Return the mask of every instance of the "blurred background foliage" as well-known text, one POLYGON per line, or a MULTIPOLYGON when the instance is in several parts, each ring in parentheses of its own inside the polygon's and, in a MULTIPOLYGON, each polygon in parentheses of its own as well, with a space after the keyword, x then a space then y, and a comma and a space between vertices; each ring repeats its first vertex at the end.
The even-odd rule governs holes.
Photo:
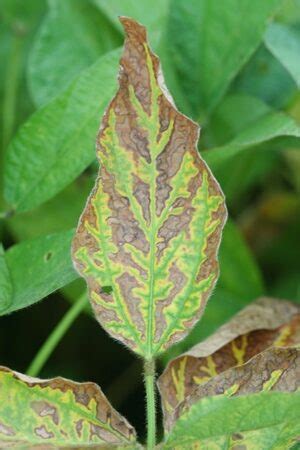
MULTIPOLYGON (((300 0, 258 0, 84 0, 0 0, 0 107, 1 111, 0 180, 0 239, 0 363, 24 372, 55 326, 81 297, 86 288, 73 269, 70 258, 70 242, 79 217, 96 176, 95 139, 101 116, 116 89, 118 64, 123 37, 117 15, 128 15, 146 25, 153 48, 160 56, 168 87, 178 107, 201 125, 200 151, 219 181, 226 195, 229 217, 220 251, 221 275, 203 318, 185 341, 172 349, 160 362, 162 368, 169 357, 200 341, 248 303, 262 295, 300 301, 299 257, 300 197, 300 0)), ((61 375, 82 381, 91 380, 100 384, 111 400, 139 429, 143 431, 143 393, 140 364, 130 352, 108 337, 93 319, 87 303, 81 314, 73 309, 72 319, 77 318, 40 371, 43 377, 61 375)))

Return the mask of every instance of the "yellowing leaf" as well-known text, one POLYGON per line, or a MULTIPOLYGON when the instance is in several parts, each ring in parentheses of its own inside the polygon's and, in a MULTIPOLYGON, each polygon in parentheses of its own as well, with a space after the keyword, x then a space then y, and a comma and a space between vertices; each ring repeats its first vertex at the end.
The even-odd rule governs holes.
POLYGON ((119 89, 104 116, 97 141, 97 154, 101 164, 99 175, 94 189, 80 220, 73 246, 73 258, 77 269, 88 283, 91 301, 98 320, 109 333, 146 358, 153 357, 184 337, 201 316, 208 298, 215 284, 218 274, 217 252, 221 233, 226 217, 223 195, 218 184, 197 151, 198 125, 177 111, 164 85, 158 59, 151 51, 147 43, 145 28, 131 19, 121 18, 126 37, 119 78, 119 89))
POLYGON ((276 390, 295 391, 300 383, 295 373, 300 363, 299 350, 291 347, 300 341, 300 310, 298 306, 286 301, 279 301, 263 298, 248 306, 210 337, 184 354, 170 362, 158 382, 163 404, 165 424, 165 428, 169 430, 175 422, 182 409, 207 396, 222 394, 229 396, 245 394, 276 389, 276 390))
POLYGON ((32 448, 36 445, 43 445, 59 447, 84 446, 105 444, 118 445, 132 445, 135 441, 135 432, 125 419, 113 409, 99 387, 93 383, 78 383, 62 378, 56 378, 48 380, 41 380, 20 374, 4 367, 0 367, 0 448, 8 448, 12 446, 19 448, 32 448))

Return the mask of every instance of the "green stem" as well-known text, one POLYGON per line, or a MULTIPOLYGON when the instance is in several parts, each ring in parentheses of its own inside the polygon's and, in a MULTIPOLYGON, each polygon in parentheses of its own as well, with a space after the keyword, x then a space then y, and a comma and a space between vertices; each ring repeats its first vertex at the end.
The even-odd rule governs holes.
POLYGON ((147 450, 153 450, 155 446, 156 442, 156 416, 155 393, 155 362, 154 358, 149 360, 145 360, 144 367, 145 388, 146 392, 147 424, 147 450))
POLYGON ((87 305, 88 299, 86 293, 77 300, 63 317, 53 330, 36 355, 27 370, 27 374, 30 376, 37 376, 47 361, 58 344, 62 339, 75 320, 87 305))

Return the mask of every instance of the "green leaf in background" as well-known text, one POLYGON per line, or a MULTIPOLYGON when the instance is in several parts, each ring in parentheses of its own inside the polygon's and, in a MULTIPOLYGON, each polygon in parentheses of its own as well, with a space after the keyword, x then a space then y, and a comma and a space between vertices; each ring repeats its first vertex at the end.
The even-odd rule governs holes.
POLYGON ((278 23, 271 23, 268 28, 264 40, 265 44, 272 54, 278 59, 291 75, 297 84, 298 88, 300 88, 300 27, 286 25, 278 23))
POLYGON ((270 106, 269 106, 259 98, 243 93, 229 93, 219 104, 211 115, 208 126, 204 130, 202 133, 202 139, 200 142, 200 148, 203 149, 223 145, 231 140, 244 129, 249 126, 254 122, 257 121, 272 110, 270 106))
POLYGON ((45 236, 49 234, 58 233, 64 230, 75 228, 78 221, 78 217, 82 211, 94 182, 94 177, 84 174, 53 198, 31 211, 21 213, 13 215, 6 221, 7 226, 11 234, 16 241, 21 241, 35 238, 41 236, 45 236))
POLYGON ((29 60, 28 75, 29 86, 32 97, 37 105, 45 104, 67 87, 78 73, 92 64, 103 54, 112 49, 121 45, 121 36, 117 31, 90 0, 49 0, 49 11, 34 41, 29 60))
POLYGON ((205 449, 221 448, 232 450, 239 444, 248 449, 264 450, 268 448, 287 450, 293 446, 300 432, 300 393, 267 392, 230 398, 222 395, 203 399, 191 407, 188 411, 183 413, 174 426, 169 435, 166 436, 166 441, 162 449, 190 449, 192 444, 203 443, 205 449), (237 434, 236 439, 229 437, 233 434, 237 434), (239 436, 242 431, 243 435, 239 436))
POLYGON ((7 266, 6 260, 5 257, 5 252, 2 244, 0 242, 0 312, 8 308, 11 303, 12 299, 12 287, 9 270, 7 266))
POLYGON ((282 2, 278 0, 269 0, 265 2, 258 0, 230 0, 223 2, 216 0, 192 0, 186 3, 179 0, 173 0, 171 3, 168 36, 172 46, 170 46, 170 54, 174 61, 174 66, 183 91, 188 97, 190 105, 190 111, 195 119, 202 118, 211 112, 226 91, 230 83, 258 46, 263 36, 268 19, 273 15, 277 8, 282 2))
POLYGON ((265 46, 266 45, 262 44, 248 62, 242 69, 231 85, 230 90, 231 93, 243 93, 257 97, 276 108, 280 108, 285 107, 295 94, 296 85, 292 77, 282 65, 265 46))
MULTIPOLYGON (((244 204, 246 199, 245 196, 254 185, 257 186, 264 183, 267 175, 274 167, 282 155, 276 145, 272 151, 262 151, 262 145, 266 150, 272 146, 272 140, 270 141, 263 141, 261 147, 258 146, 254 147, 250 146, 222 163, 221 167, 217 170, 218 178, 226 197, 227 205, 235 210, 237 202, 244 204), (235 174, 231 177, 229 174, 235 174)), ((213 113, 210 120, 208 128, 204 130, 203 137, 204 144, 200 147, 205 149, 206 147, 219 146, 231 141, 245 130, 257 125, 266 116, 272 112, 272 108, 258 98, 250 96, 246 94, 228 94, 218 106, 213 113)), ((209 157, 209 153, 205 153, 209 157)))
POLYGON ((33 110, 33 106, 31 102, 26 83, 25 70, 28 54, 33 36, 45 10, 45 0, 36 1, 10 0, 0 0, 0 57, 1 61, 0 72, 0 184, 0 209, 2 209, 4 203, 3 194, 3 167, 4 153, 16 129, 33 110))
POLYGON ((169 10, 169 6, 170 0, 154 0, 148 1, 126 0, 93 0, 94 4, 98 6, 101 11, 107 15, 107 16, 115 26, 118 29, 123 33, 123 30, 118 19, 121 16, 128 16, 140 22, 146 26, 150 41, 154 49, 158 46, 163 32, 165 28, 165 24, 169 10))
POLYGON ((120 53, 116 50, 101 57, 94 65, 87 69, 73 82, 69 88, 47 105, 38 110, 21 128, 8 148, 4 174, 5 188, 4 192, 7 202, 18 211, 24 211, 32 209, 55 195, 77 177, 94 159, 95 136, 99 125, 99 118, 104 111, 116 87, 116 75, 120 53))
POLYGON ((31 305, 37 302, 56 290, 76 279, 77 275, 73 268, 70 255, 71 240, 74 232, 72 231, 63 232, 26 241, 11 247, 5 254, 5 259, 10 275, 13 290, 11 304, 4 310, 0 313, 6 314, 31 305))
POLYGON ((271 112, 261 117, 252 123, 239 133, 228 143, 220 147, 210 149, 206 152, 203 152, 203 157, 214 170, 222 166, 223 162, 228 160, 239 153, 249 148, 272 140, 276 138, 286 137, 297 138, 297 143, 300 136, 300 126, 291 117, 284 113, 280 112, 271 112))
POLYGON ((135 448, 135 430, 111 405, 99 387, 93 383, 78 383, 62 378, 56 378, 45 380, 29 377, 10 370, 4 367, 0 367, 0 448, 14 447, 19 448, 32 448, 39 445, 45 448, 45 444, 55 448, 76 447, 87 448, 91 445, 110 444, 113 449, 115 445, 122 446, 130 445, 131 449, 135 448))
POLYGON ((218 285, 228 292, 230 292, 237 298, 243 299, 247 298, 252 300, 264 292, 262 276, 255 260, 244 238, 233 221, 228 221, 223 234, 219 258, 220 262, 221 272, 218 285))

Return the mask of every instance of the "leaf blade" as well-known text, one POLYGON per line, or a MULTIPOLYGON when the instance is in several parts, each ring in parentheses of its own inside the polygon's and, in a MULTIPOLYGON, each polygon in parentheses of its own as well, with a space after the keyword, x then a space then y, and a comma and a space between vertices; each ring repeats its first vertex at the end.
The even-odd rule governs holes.
MULTIPOLYGON (((228 434, 236 434, 243 433, 243 437, 238 437, 238 442, 241 438, 241 444, 247 444, 247 432, 258 430, 264 428, 268 431, 268 429, 279 425, 283 425, 288 428, 292 428, 292 432, 284 443, 286 445, 293 440, 295 441, 299 432, 299 413, 300 393, 266 392, 256 394, 229 398, 225 396, 221 396, 206 398, 194 405, 192 409, 180 418, 167 438, 163 448, 187 448, 178 445, 190 445, 193 443, 202 443, 204 439, 213 438, 207 442, 212 445, 221 436, 225 437, 221 440, 226 449, 235 448, 228 444, 228 434), (268 414, 264 413, 268 410, 268 414)), ((260 446, 263 441, 263 436, 259 436, 262 441, 253 441, 257 446, 252 448, 256 448, 262 450, 267 447, 260 446)), ((291 448, 286 446, 280 448, 291 448)))
POLYGON ((0 445, 9 445, 10 442, 17 445, 26 445, 51 444, 57 446, 69 446, 110 443, 111 445, 122 444, 132 444, 135 440, 135 432, 128 422, 113 409, 99 387, 93 383, 78 383, 62 378, 56 378, 48 380, 42 380, 23 375, 4 367, 0 367, 0 378, 1 382, 0 393, 0 420, 1 426, 0 445), (9 396, 10 402, 3 400, 9 396))
POLYGON ((300 136, 300 128, 296 121, 286 114, 279 112, 271 112, 262 117, 237 134, 230 142, 222 146, 211 149, 203 153, 206 161, 215 169, 222 167, 223 162, 227 161, 244 150, 272 140, 278 138, 297 138, 297 143, 300 136))
POLYGON ((185 336, 189 329, 199 318, 218 275, 217 253, 222 229, 226 218, 226 211, 221 190, 207 167, 198 155, 195 145, 198 135, 198 126, 176 110, 162 82, 158 59, 151 51, 148 46, 144 27, 130 19, 122 18, 127 35, 123 56, 121 60, 120 87, 104 117, 98 138, 98 156, 101 162, 99 177, 92 195, 80 220, 73 246, 73 258, 77 269, 89 285, 91 300, 98 319, 108 332, 138 353, 150 358, 185 336), (110 292, 102 292, 103 286, 110 286, 110 292))
POLYGON ((77 275, 73 268, 70 253, 71 240, 74 234, 73 230, 54 234, 22 242, 10 248, 5 254, 6 262, 10 275, 12 286, 12 297, 11 302, 6 308, 1 311, 1 314, 8 314, 17 310, 31 305, 37 302, 56 290, 76 279, 77 275))
POLYGON ((226 91, 230 83, 258 46, 262 38, 268 18, 274 13, 281 2, 276 0, 262 3, 257 0, 253 1, 247 0, 240 1, 236 0, 230 0, 221 4, 216 0, 194 0, 184 4, 179 0, 173 0, 171 6, 168 36, 172 43, 172 52, 171 56, 174 61, 174 66, 183 91, 188 97, 190 105, 190 112, 195 118, 206 117, 216 105, 226 91))
POLYGON ((298 88, 300 87, 300 69, 299 58, 298 58, 300 50, 300 32, 298 28, 278 23, 271 23, 269 26, 265 34, 264 41, 270 52, 278 59, 291 75, 297 84, 298 88))
POLYGON ((120 35, 114 28, 110 26, 99 11, 90 0, 83 3, 77 0, 60 2, 56 0, 50 0, 48 12, 35 39, 29 56, 28 79, 29 88, 36 105, 40 106, 47 103, 66 88, 80 71, 91 65, 103 54, 120 45, 120 35))
POLYGON ((73 82, 69 88, 47 105, 39 110, 21 127, 8 149, 5 162, 4 183, 4 195, 7 202, 19 212, 30 210, 51 198, 77 177, 94 159, 93 146, 89 138, 98 130, 98 114, 103 112, 114 90, 116 83, 114 75, 120 53, 116 50, 101 57, 94 65, 87 69, 73 82))

